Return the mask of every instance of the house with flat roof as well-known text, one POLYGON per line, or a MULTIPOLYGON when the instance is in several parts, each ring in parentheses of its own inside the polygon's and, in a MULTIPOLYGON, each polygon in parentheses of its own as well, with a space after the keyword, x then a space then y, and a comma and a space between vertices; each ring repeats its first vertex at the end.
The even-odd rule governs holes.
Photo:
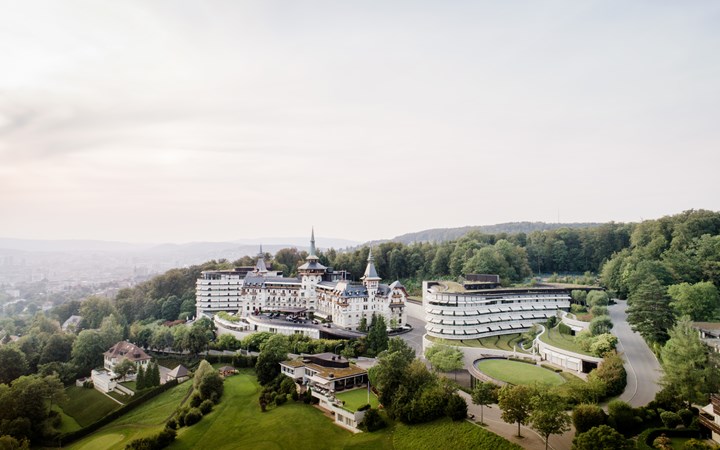
POLYGON ((367 370, 352 363, 346 358, 332 353, 322 353, 311 355, 303 355, 299 358, 293 360, 281 362, 281 373, 292 378, 301 386, 301 391, 310 390, 312 396, 318 399, 319 406, 333 415, 335 424, 354 432, 360 432, 358 427, 365 415, 365 411, 353 411, 344 407, 343 401, 337 398, 336 394, 342 391, 361 388, 369 389, 367 370))

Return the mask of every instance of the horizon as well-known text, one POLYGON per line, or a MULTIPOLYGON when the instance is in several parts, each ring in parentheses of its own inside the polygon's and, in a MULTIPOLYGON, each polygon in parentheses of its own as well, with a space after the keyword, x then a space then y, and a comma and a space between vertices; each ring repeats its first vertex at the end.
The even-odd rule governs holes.
POLYGON ((119 3, 33 0, 8 5, 0 19, 0 41, 5 57, 0 86, 0 236, 18 239, 181 243, 231 241, 243 236, 302 236, 316 223, 326 235, 365 242, 421 230, 526 221, 557 222, 637 222, 696 209, 720 210, 720 197, 715 172, 720 163, 720 61, 714 57, 720 50, 720 4, 706 0, 689 4, 609 1, 503 4, 451 3, 322 3, 219 0, 197 4, 132 0, 119 3))

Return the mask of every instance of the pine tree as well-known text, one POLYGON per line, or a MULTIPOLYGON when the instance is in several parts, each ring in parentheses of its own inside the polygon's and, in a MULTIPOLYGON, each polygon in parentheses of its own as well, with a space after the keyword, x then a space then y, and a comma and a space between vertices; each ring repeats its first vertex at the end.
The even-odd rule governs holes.
POLYGON ((136 390, 140 391, 141 390, 145 389, 146 385, 145 378, 145 371, 142 365, 139 365, 137 372, 136 381, 136 390))
POLYGON ((632 327, 633 331, 639 332, 647 341, 664 344, 668 337, 668 330, 673 324, 674 319, 669 300, 666 294, 666 288, 654 277, 650 277, 635 289, 629 298, 627 312, 627 321, 632 327))
POLYGON ((155 386, 160 386, 160 376, 159 367, 157 363, 155 363, 154 365, 153 363, 152 382, 152 386, 157 387, 155 386))

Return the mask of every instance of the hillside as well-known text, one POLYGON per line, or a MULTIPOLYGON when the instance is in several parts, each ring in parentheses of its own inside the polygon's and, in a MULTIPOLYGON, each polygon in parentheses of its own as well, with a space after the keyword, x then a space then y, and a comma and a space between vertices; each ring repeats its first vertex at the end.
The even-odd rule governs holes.
POLYGON ((404 234, 391 239, 371 241, 365 245, 376 245, 385 242, 397 242, 408 244, 419 242, 443 242, 457 239, 470 232, 474 231, 487 234, 491 234, 506 233, 510 234, 519 233, 530 233, 534 231, 545 231, 563 228, 577 229, 584 228, 591 228, 603 225, 600 223, 562 223, 526 222, 511 222, 492 225, 470 226, 451 228, 440 228, 430 229, 404 234))

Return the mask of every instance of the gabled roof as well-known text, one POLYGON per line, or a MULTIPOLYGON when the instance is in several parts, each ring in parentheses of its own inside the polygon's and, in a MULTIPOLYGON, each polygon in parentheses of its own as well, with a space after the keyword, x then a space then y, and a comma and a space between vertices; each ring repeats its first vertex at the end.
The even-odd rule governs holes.
POLYGON ((107 357, 121 359, 121 358, 128 359, 134 362, 148 360, 152 359, 142 349, 131 343, 126 341, 121 341, 111 347, 108 351, 103 354, 107 357))

